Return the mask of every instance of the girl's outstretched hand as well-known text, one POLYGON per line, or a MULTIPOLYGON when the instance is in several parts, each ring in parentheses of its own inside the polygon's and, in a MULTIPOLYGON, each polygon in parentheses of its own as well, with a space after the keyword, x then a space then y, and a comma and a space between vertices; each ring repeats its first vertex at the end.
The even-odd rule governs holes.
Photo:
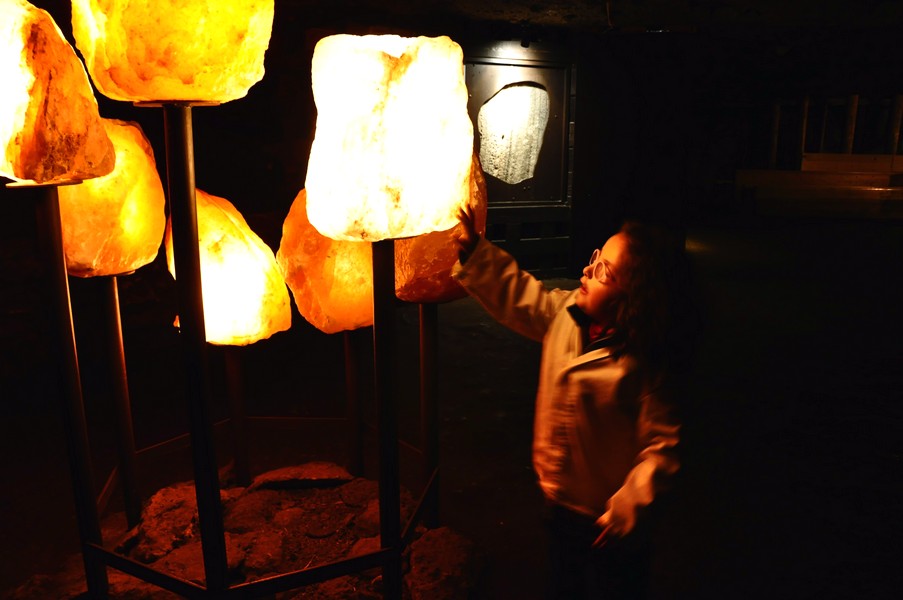
POLYGON ((459 259, 462 264, 467 260, 476 247, 480 237, 476 230, 475 218, 472 207, 468 204, 461 208, 459 208, 458 217, 463 229, 457 236, 456 241, 458 248, 459 259))

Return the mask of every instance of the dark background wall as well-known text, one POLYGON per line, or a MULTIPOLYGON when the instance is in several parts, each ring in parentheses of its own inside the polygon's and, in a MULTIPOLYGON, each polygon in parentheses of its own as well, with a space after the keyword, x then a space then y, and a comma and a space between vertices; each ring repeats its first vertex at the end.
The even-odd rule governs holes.
MULTIPOLYGON (((559 44, 571 52, 577 77, 572 236, 574 270, 623 217, 640 216, 696 232, 710 319, 695 403, 698 415, 688 426, 687 488, 671 521, 665 557, 673 567, 663 579, 663 597, 858 597, 887 597, 900 578, 891 557, 899 555, 899 437, 900 411, 899 224, 808 219, 763 221, 733 193, 736 169, 767 166, 773 101, 858 94, 877 101, 901 93, 903 61, 897 51, 903 4, 892 2, 643 1, 610 3, 611 23, 601 2, 425 2, 413 7, 387 2, 306 2, 278 1, 265 78, 242 100, 194 110, 197 187, 230 199, 265 240, 276 248, 285 214, 303 182, 315 118, 310 92, 309 63, 314 42, 331 32, 447 34, 460 42, 528 38, 559 44)), ((35 235, 31 205, 0 186, 0 202, 8 211, 0 226, 2 246, 4 418, 23 432, 45 432, 54 410, 53 387, 41 368, 49 361, 41 315, 40 278, 33 252, 35 235)), ((134 379, 152 383, 133 392, 136 416, 144 431, 179 432, 178 398, 164 399, 162 369, 177 361, 169 311, 174 311, 171 278, 157 262, 123 281, 124 319, 154 359, 129 365, 134 379)), ((165 171, 160 111, 100 99, 101 115, 139 121, 154 145, 161 174, 165 171)), ((55 535, 56 520, 35 518, 27 552, 36 556, 55 535)), ((41 487, 65 496, 66 481, 36 483, 26 461, 19 461, 17 491, 41 487)), ((109 415, 98 405, 88 406, 99 448, 110 448, 109 415)), ((48 8, 68 36, 68 1, 36 2, 48 8)), ((38 458, 62 461, 58 425, 38 458)), ((339 342, 317 338, 323 374, 338 375, 326 358, 339 342)), ((73 288, 76 315, 91 309, 91 298, 80 281, 73 288)), ((793 168, 793 139, 781 149, 781 167, 793 168)), ((3 515, 17 515, 9 496, 3 496, 3 515)), ((101 452, 98 472, 106 472, 112 459, 101 452)), ((865 143, 860 152, 886 151, 877 143, 865 143)), ((103 380, 85 360, 85 377, 103 380)), ((249 352, 265 363, 264 345, 249 352)), ((509 489, 498 490, 504 507, 509 489)), ((278 355, 290 367, 293 354, 278 355)), ((90 354, 91 332, 82 346, 90 354)), ((288 346, 284 337, 269 347, 288 346)), ((480 406, 482 420, 494 418, 480 406)))

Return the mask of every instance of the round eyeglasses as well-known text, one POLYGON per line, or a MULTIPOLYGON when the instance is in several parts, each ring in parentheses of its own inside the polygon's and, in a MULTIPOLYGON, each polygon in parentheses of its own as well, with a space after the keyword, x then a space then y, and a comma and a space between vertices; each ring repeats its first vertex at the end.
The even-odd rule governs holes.
POLYGON ((611 272, 610 268, 605 262, 601 260, 601 251, 597 248, 593 253, 589 262, 588 267, 590 270, 590 276, 600 282, 605 283, 615 282, 615 278, 611 272))

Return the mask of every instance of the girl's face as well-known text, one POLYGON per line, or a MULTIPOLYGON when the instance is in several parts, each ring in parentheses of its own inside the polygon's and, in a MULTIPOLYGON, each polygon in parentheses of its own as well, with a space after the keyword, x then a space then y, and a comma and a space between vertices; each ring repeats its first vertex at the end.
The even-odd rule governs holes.
POLYGON ((585 267, 580 281, 581 285, 575 301, 578 307, 594 321, 606 329, 614 327, 618 308, 625 297, 624 289, 620 284, 627 275, 626 271, 627 261, 627 237, 622 233, 618 233, 608 239, 601 249, 594 252, 590 264, 585 267))

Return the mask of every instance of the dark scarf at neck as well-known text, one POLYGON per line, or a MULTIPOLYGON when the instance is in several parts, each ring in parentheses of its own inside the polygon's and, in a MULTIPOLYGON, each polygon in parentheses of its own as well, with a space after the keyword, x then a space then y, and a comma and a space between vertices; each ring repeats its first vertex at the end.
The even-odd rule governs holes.
POLYGON ((600 348, 615 346, 623 343, 623 337, 617 330, 607 330, 593 320, 575 304, 571 304, 567 310, 571 316, 580 328, 583 340, 583 352, 600 348))

